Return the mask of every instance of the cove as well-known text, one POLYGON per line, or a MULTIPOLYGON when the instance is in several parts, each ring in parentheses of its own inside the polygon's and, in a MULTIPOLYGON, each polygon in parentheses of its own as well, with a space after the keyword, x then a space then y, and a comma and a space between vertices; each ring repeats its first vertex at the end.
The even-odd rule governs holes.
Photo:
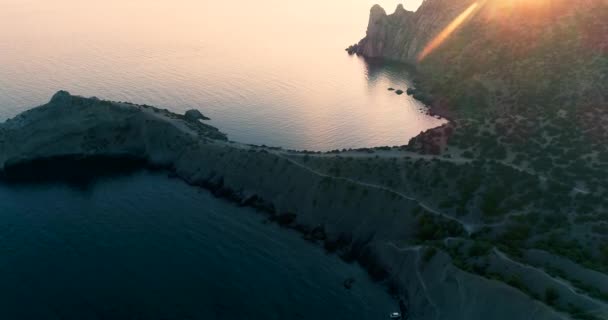
POLYGON ((6 319, 329 319, 382 319, 397 306, 383 287, 371 281, 365 271, 355 264, 348 264, 306 241, 297 233, 264 221, 265 217, 248 208, 243 208, 213 197, 209 192, 190 186, 177 179, 170 179, 163 171, 121 170, 120 174, 70 183, 53 179, 33 184, 29 181, 0 183, 0 281, 5 289, 0 295, 0 317, 6 319), (349 278, 355 279, 353 287, 348 291, 342 283, 349 278))

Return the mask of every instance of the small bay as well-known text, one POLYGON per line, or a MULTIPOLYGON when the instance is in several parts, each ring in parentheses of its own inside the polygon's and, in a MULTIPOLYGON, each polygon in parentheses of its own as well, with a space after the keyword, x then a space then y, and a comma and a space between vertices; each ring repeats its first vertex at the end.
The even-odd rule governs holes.
POLYGON ((0 318, 7 319, 355 319, 383 319, 396 305, 383 287, 371 281, 365 271, 355 264, 348 264, 302 238, 298 233, 264 222, 265 217, 251 209, 238 207, 162 173, 139 171, 132 174, 98 180, 88 184, 75 186, 58 182, 35 185, 0 185, 0 281, 4 289, 0 295, 0 318), (346 289, 342 283, 349 278, 356 279, 351 289, 346 289))

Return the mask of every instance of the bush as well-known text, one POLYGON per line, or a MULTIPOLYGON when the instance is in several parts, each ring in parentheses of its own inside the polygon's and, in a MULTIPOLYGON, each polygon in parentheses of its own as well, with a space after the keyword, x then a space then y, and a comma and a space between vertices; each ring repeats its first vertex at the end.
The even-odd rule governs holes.
POLYGON ((602 224, 595 225, 592 227, 592 231, 595 233, 602 235, 608 235, 608 224, 606 223, 600 223, 602 224))
POLYGON ((488 190, 482 198, 481 209, 484 215, 490 217, 502 216, 504 213, 501 207, 501 203, 508 193, 500 187, 495 187, 495 188, 488 190))
POLYGON ((600 252, 601 258, 604 264, 608 264, 608 242, 607 242, 600 245, 600 252))
POLYGON ((429 247, 431 248, 426 249, 424 253, 423 258, 424 262, 428 262, 427 263, 432 260, 432 259, 437 253, 437 249, 433 247, 429 247))
POLYGON ((555 305, 560 296, 559 297, 559 292, 554 288, 547 288, 545 292, 545 302, 549 305, 555 305))
POLYGON ((521 224, 517 223, 519 224, 514 224, 510 225, 506 231, 502 236, 502 241, 512 245, 520 245, 530 237, 531 231, 531 227, 525 224, 521 224))
POLYGON ((423 214, 418 221, 417 239, 422 241, 439 240, 449 237, 455 237, 462 236, 465 232, 462 226, 457 221, 448 220, 428 214, 423 214))
POLYGON ((475 242, 469 249, 469 256, 472 257, 478 257, 487 255, 492 249, 492 245, 489 244, 484 242, 475 242))
POLYGON ((511 286, 516 288, 522 291, 527 292, 529 291, 521 279, 518 275, 513 275, 508 278, 507 283, 508 284, 511 286))

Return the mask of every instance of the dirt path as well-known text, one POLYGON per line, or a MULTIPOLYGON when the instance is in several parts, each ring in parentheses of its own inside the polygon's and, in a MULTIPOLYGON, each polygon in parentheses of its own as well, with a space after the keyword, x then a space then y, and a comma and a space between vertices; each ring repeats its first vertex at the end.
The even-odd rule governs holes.
POLYGON ((441 314, 440 309, 438 306, 430 296, 428 288, 420 272, 421 260, 421 254, 422 246, 414 246, 402 248, 398 246, 393 242, 386 243, 391 247, 400 252, 412 251, 416 253, 416 257, 415 266, 416 276, 423 290, 425 297, 431 306, 432 306, 436 313, 436 319, 441 319, 441 314))
POLYGON ((499 258, 525 269, 535 270, 541 273, 551 279, 556 283, 565 288, 569 291, 574 295, 578 297, 588 301, 598 307, 596 310, 591 310, 587 312, 602 314, 604 315, 608 314, 608 304, 602 301, 596 299, 586 294, 580 292, 569 282, 559 278, 555 278, 542 269, 538 268, 528 265, 522 263, 514 260, 509 257, 503 252, 498 249, 499 248, 494 248, 493 251, 499 258))
POLYGON ((344 181, 361 186, 379 190, 393 194, 403 199, 415 202, 421 207, 433 214, 458 223, 464 228, 466 232, 470 235, 481 228, 482 228, 486 225, 472 224, 467 222, 443 213, 433 208, 429 205, 416 198, 393 189, 381 185, 369 183, 348 178, 329 175, 321 172, 305 165, 287 156, 280 152, 272 152, 277 156, 291 163, 320 177, 344 181))

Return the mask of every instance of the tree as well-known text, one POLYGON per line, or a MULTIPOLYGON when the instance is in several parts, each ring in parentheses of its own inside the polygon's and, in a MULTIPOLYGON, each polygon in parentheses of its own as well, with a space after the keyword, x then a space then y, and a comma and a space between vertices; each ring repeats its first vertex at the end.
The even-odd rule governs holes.
POLYGON ((556 289, 551 287, 552 288, 547 288, 545 292, 545 300, 547 304, 551 305, 555 305, 555 304, 559 298, 559 293, 556 289))
POLYGON ((606 264, 608 264, 608 242, 606 242, 601 245, 600 246, 600 252, 602 261, 606 264))

